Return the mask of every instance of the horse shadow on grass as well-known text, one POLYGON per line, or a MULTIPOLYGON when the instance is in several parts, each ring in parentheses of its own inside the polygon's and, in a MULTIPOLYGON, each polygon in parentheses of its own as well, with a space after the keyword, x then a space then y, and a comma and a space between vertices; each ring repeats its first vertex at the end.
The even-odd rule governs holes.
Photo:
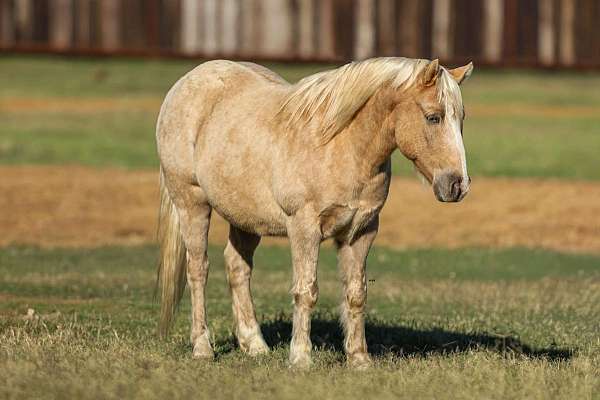
MULTIPOLYGON (((403 357, 418 356, 425 357, 432 355, 460 353, 478 349, 487 349, 506 356, 511 355, 518 355, 555 361, 567 361, 574 355, 572 350, 555 347, 543 348, 535 348, 512 336, 499 335, 486 333, 466 333, 450 331, 439 328, 424 330, 409 327, 393 325, 372 319, 368 319, 366 323, 366 334, 369 353, 375 356, 388 356, 403 357)), ((318 315, 312 318, 311 340, 315 348, 331 351, 343 355, 343 331, 337 319, 333 317, 318 315)), ((274 319, 263 322, 261 329, 266 342, 271 347, 288 346, 291 338, 292 326, 289 316, 281 316, 274 319)))

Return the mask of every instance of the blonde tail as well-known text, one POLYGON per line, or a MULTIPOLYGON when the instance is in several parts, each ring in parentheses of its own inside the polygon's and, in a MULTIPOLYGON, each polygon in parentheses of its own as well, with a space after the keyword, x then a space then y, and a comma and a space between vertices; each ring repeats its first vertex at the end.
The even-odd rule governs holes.
POLYGON ((160 250, 157 278, 157 287, 160 288, 161 306, 159 326, 159 334, 163 337, 167 336, 186 285, 186 249, 180 231, 179 217, 165 185, 164 175, 161 168, 160 177, 160 204, 158 226, 158 239, 160 250))

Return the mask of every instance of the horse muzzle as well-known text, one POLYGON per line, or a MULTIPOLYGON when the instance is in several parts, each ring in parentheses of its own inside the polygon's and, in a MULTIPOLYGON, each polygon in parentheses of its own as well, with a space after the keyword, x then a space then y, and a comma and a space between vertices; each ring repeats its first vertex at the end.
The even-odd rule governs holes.
POLYGON ((466 196, 469 190, 471 180, 470 177, 464 177, 461 175, 451 172, 448 172, 436 175, 433 181, 433 190, 437 199, 442 202, 459 202, 466 196))

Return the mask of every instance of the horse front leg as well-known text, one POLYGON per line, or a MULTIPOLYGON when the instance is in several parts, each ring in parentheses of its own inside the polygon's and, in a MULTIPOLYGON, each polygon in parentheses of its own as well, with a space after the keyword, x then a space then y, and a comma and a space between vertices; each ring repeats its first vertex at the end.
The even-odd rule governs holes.
POLYGON ((312 346, 310 338, 311 320, 311 313, 317 301, 318 296, 317 273, 317 264, 321 237, 320 230, 307 220, 298 216, 288 225, 288 236, 290 240, 293 269, 293 280, 292 291, 294 306, 292 336, 290 347, 290 353, 289 362, 292 367, 301 368, 308 368, 312 364, 311 353, 312 346))
POLYGON ((344 292, 341 317, 345 335, 344 344, 348 365, 360 369, 368 368, 373 363, 367 351, 364 314, 367 297, 366 259, 371 246, 376 236, 378 228, 378 216, 374 221, 351 243, 344 241, 336 241, 338 249, 338 264, 342 277, 344 292))

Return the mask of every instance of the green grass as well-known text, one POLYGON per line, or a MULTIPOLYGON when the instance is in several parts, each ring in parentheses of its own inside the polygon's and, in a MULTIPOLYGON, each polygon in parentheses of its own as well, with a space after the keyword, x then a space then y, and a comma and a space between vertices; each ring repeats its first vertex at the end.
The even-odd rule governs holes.
POLYGON ((126 113, 105 112, 89 115, 60 113, 56 114, 48 114, 43 117, 25 118, 21 115, 0 115, 3 123, 0 138, 0 163, 11 164, 78 164, 105 167, 114 166, 132 168, 157 168, 158 162, 153 134, 155 124, 154 117, 149 113, 138 111, 126 113))
POLYGON ((369 261, 368 342, 376 361, 374 368, 366 372, 348 371, 343 362, 337 304, 340 296, 334 252, 327 248, 322 251, 319 272, 320 299, 313 319, 314 369, 301 373, 288 370, 286 362, 291 325, 289 252, 280 248, 259 248, 253 280, 256 307, 265 337, 274 350, 268 356, 252 359, 238 351, 232 331, 232 319, 220 248, 210 248, 211 270, 208 286, 208 314, 218 359, 211 363, 192 361, 188 337, 190 304, 186 297, 172 336, 166 342, 156 338, 157 304, 153 301, 155 250, 152 246, 90 249, 64 249, 6 248, 0 250, 0 398, 150 398, 179 397, 215 398, 474 398, 598 398, 600 366, 600 256, 574 255, 522 249, 492 250, 478 249, 393 251, 375 247, 369 261), (24 317, 29 308, 36 310, 31 318, 24 317))
MULTIPOLYGON (((80 164, 96 166, 115 166, 135 168, 155 167, 157 163, 154 139, 154 128, 159 102, 171 85, 183 74, 195 65, 194 61, 158 61, 118 59, 77 59, 46 57, 11 56, 0 59, 0 100, 10 101, 15 98, 53 99, 74 98, 156 99, 157 109, 135 110, 123 109, 98 112, 40 111, 32 112, 0 110, 0 164, 80 164)), ((533 112, 529 115, 468 116, 465 125, 465 137, 470 173, 477 176, 542 177, 600 180, 600 164, 596 152, 600 145, 600 115, 582 115, 556 115, 533 112)), ((595 108, 600 107, 600 92, 592 88, 600 86, 600 74, 480 70, 464 85, 463 96, 467 109, 471 107, 558 107, 565 106, 595 108)), ((331 65, 325 65, 267 64, 292 82, 331 65)), ((394 174, 411 175, 412 166, 397 153, 394 157, 394 174)))

